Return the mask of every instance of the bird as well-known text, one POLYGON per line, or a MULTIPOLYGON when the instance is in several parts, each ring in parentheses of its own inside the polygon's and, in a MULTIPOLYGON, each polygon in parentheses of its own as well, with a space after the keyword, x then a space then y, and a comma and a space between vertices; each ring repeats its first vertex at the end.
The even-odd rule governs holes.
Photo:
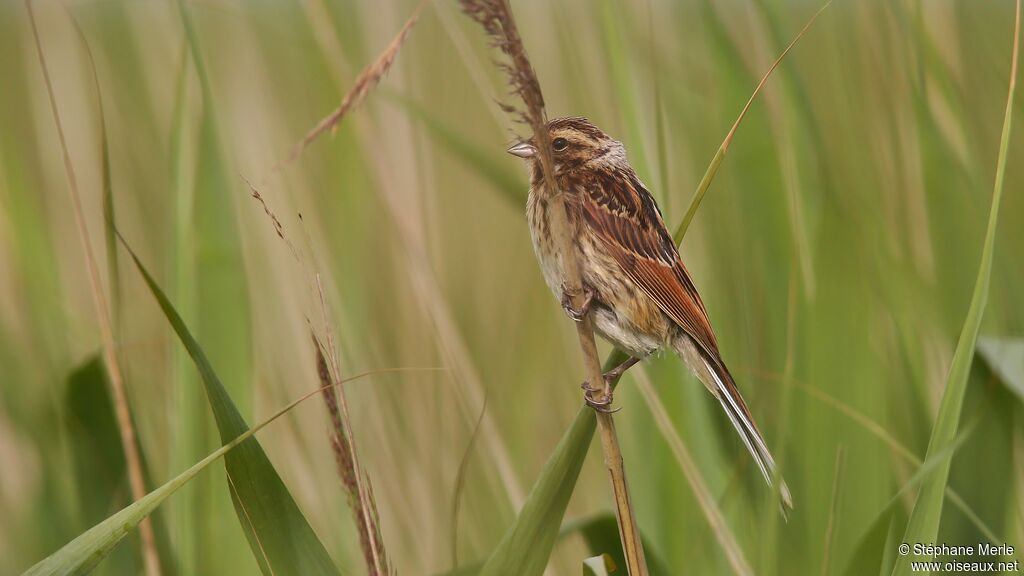
MULTIPOLYGON (((703 302, 669 232, 657 203, 627 160, 625 147, 582 116, 553 119, 546 123, 552 156, 555 191, 545 183, 538 147, 533 137, 515 142, 506 152, 525 160, 530 178, 527 218, 533 245, 545 281, 570 317, 579 322, 589 313, 597 333, 630 356, 626 361, 603 375, 606 380, 616 379, 637 362, 665 349, 675 352, 718 401, 770 487, 776 478, 776 463, 722 356, 703 302), (583 305, 575 308, 566 286, 563 247, 552 234, 552 211, 563 198, 571 239, 582 277, 583 305)), ((610 412, 611 396, 596 400, 591 393, 597 390, 584 381, 586 402, 596 410, 610 412)), ((792 507, 792 498, 784 479, 778 477, 783 514, 792 507)))

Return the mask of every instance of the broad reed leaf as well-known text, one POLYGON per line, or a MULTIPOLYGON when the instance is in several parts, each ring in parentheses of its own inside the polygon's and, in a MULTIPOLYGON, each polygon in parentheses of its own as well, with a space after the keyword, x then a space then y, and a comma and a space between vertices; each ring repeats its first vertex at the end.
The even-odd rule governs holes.
MULTIPOLYGON (((279 576, 289 574, 309 575, 322 574, 340 574, 325 548, 308 523, 258 442, 254 438, 230 454, 225 460, 228 484, 238 517, 263 574, 279 576)), ((193 360, 200 374, 223 442, 228 443, 246 432, 248 427, 214 370, 202 349, 168 299, 136 255, 122 238, 123 242, 164 314, 193 360)))
MULTIPOLYGON (((578 533, 583 538, 590 553, 597 555, 607 555, 613 562, 615 566, 626 566, 618 533, 617 521, 613 513, 607 512, 597 514, 566 524, 561 531, 560 538, 564 538, 570 535, 578 533)), ((649 540, 641 535, 645 553, 645 558, 650 576, 667 576, 671 573, 663 562, 654 552, 649 540)))
MULTIPOLYGON (((574 535, 580 535, 585 542, 588 550, 592 554, 609 556, 616 566, 626 566, 618 533, 617 520, 612 512, 603 512, 571 521, 562 526, 555 541, 559 541, 574 535)), ((649 573, 652 576, 666 575, 671 574, 666 565, 654 552, 648 539, 642 536, 649 573)), ((467 576, 480 574, 482 567, 481 563, 470 563, 437 576, 467 576)))
POLYGON ((24 572, 21 576, 33 576, 82 575, 90 573, 111 551, 120 541, 169 496, 194 477, 208 465, 248 438, 261 428, 257 427, 216 451, 181 474, 82 534, 54 553, 24 572))
MULTIPOLYGON (((995 235, 1004 180, 1011 125, 1019 48, 1021 3, 1017 0, 1008 93, 996 168, 993 194, 980 264, 969 309, 954 354, 938 415, 933 427, 925 462, 931 461, 934 455, 947 449, 955 443, 965 393, 981 322, 987 301, 993 258, 995 235)), ((951 463, 949 459, 943 459, 933 472, 925 479, 914 506, 902 542, 934 542, 938 532, 951 463)), ((911 563, 915 558, 911 553, 897 557, 892 574, 900 576, 911 573, 911 563)))
MULTIPOLYGON (((130 500, 124 454, 121 449, 118 427, 109 388, 109 379, 99 354, 90 357, 69 374, 65 391, 64 408, 67 418, 68 436, 74 465, 75 481, 84 522, 86 526, 107 517, 114 504, 121 505, 130 500)), ((152 521, 161 572, 165 576, 179 573, 163 519, 157 514, 153 514, 152 521)), ((138 573, 143 565, 137 545, 122 548, 109 559, 106 566, 113 573, 138 573)), ((152 484, 145 455, 140 446, 140 462, 147 486, 152 484)))
MULTIPOLYGON (((849 561, 846 574, 855 573, 859 574, 878 573, 882 575, 887 574, 893 564, 896 547, 901 541, 893 541, 907 526, 906 514, 903 510, 903 495, 930 477, 931 473, 941 466, 950 462, 953 456, 966 441, 973 428, 969 428, 960 432, 951 444, 919 465, 913 474, 890 499, 888 503, 879 514, 861 540, 854 558, 849 561), (884 540, 880 540, 880 532, 884 532, 884 540)), ((988 536, 994 541, 1000 540, 994 536, 988 536)))
MULTIPOLYGON (((798 388, 809 394, 809 396, 822 402, 827 406, 834 409, 837 413, 845 416, 869 434, 877 438, 890 448, 893 454, 915 467, 921 469, 924 463, 908 448, 895 439, 883 427, 847 404, 820 390, 797 384, 798 388)), ((993 530, 963 498, 956 490, 949 485, 946 490, 946 496, 955 507, 990 541, 1000 541, 993 530)), ((900 528, 906 524, 905 518, 900 528)))
POLYGON ((119 434, 108 387, 108 378, 100 357, 94 355, 72 371, 68 377, 63 404, 68 415, 67 421, 77 481, 76 486, 84 492, 81 499, 82 511, 86 520, 103 518, 109 510, 110 502, 118 491, 125 488, 125 459, 120 447, 119 434))
POLYGON ((543 573, 559 532, 559 528, 595 430, 596 420, 594 413, 589 407, 583 406, 547 461, 538 479, 531 490, 514 524, 506 533, 480 572, 481 576, 514 574, 523 576, 538 575, 543 573))
MULTIPOLYGON (((306 400, 321 393, 324 388, 318 388, 297 399, 250 429, 246 430, 177 476, 85 532, 46 558, 24 572, 21 576, 49 576, 82 575, 90 573, 111 551, 117 544, 168 497, 194 478, 209 465, 226 454, 233 454, 236 447, 258 445, 252 438, 256 433, 306 400)), ((286 569, 276 574, 315 574, 324 572, 305 572, 300 569, 286 569)), ((345 380, 349 381, 370 374, 365 373, 345 380)), ((331 563, 332 573, 339 574, 331 563)), ((265 493, 265 497, 274 497, 269 493, 265 493)))
POLYGON ((1020 399, 1024 402, 1024 339, 1007 339, 987 337, 979 338, 977 349, 980 355, 1003 384, 1020 399))
MULTIPOLYGON (((234 403, 246 410, 253 396, 248 386, 253 368, 251 336, 252 311, 246 282, 241 229, 234 199, 239 192, 220 118, 222 109, 214 94, 216 72, 211 73, 198 25, 187 2, 177 0, 176 5, 183 35, 182 64, 176 81, 171 131, 171 181, 173 195, 174 265, 173 284, 177 316, 195 322, 191 330, 204 342, 204 355, 216 360, 219 374, 225 378, 234 403), (199 97, 193 103, 191 93, 199 97)), ((204 556, 203 550, 215 545, 231 551, 230 567, 246 559, 236 533, 229 532, 232 523, 224 493, 211 483, 201 482, 189 490, 179 509, 195 529, 182 538, 182 561, 193 571, 204 556)), ((175 415, 182 434, 175 451, 175 462, 182 467, 200 457, 212 440, 201 391, 189 366, 191 360, 176 347, 174 355, 177 400, 181 409, 175 415)), ((263 554, 247 530, 243 530, 254 558, 260 564, 263 554)), ((231 493, 234 511, 239 512, 231 493)))
POLYGON ((847 576, 858 576, 870 574, 885 574, 892 560, 889 556, 900 543, 895 541, 906 522, 906 514, 901 506, 890 506, 877 518, 861 539, 850 559, 846 570, 843 574, 847 576))
MULTIPOLYGON (((94 355, 72 370, 67 378, 63 401, 65 411, 70 452, 73 460, 75 484, 83 523, 75 527, 82 530, 107 517, 115 503, 118 508, 128 503, 125 458, 122 450, 106 372, 101 357, 94 355)), ((139 573, 141 565, 138 544, 121 547, 110 556, 105 566, 112 573, 139 573)))

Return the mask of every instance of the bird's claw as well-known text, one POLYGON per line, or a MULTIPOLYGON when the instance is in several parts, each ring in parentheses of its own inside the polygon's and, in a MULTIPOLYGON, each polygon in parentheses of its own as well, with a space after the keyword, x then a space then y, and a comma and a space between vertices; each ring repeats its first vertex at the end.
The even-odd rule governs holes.
POLYGON ((584 288, 585 299, 579 308, 574 307, 572 303, 572 296, 568 290, 563 287, 561 300, 561 304, 566 314, 573 320, 577 322, 582 322, 587 313, 589 312, 594 298, 594 294, 589 288, 584 288))
POLYGON ((611 406, 613 401, 613 397, 610 391, 599 399, 594 397, 594 392, 602 392, 601 389, 590 386, 589 382, 585 381, 581 384, 581 388, 586 392, 584 396, 586 404, 597 412, 607 414, 612 414, 621 410, 621 407, 612 409, 611 406))

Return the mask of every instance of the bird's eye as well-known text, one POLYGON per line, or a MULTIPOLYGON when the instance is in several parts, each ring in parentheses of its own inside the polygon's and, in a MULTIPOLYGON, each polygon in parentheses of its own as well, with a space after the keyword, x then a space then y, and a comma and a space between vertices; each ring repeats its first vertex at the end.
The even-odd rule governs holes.
POLYGON ((564 138, 555 138, 552 143, 552 147, 554 151, 559 152, 564 151, 568 146, 568 141, 564 138))

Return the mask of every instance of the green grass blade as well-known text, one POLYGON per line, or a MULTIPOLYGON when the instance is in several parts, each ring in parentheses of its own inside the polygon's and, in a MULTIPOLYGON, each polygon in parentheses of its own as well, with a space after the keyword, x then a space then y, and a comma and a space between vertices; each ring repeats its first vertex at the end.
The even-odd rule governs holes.
MULTIPOLYGON (((583 406, 553 452, 530 492, 518 517, 480 571, 481 575, 528 574, 542 574, 551 553, 569 498, 573 491, 583 462, 592 440, 596 425, 595 415, 589 407, 583 406)), ((607 371, 624 361, 627 356, 616 348, 602 367, 602 371, 607 371)), ((617 378, 612 384, 613 388, 618 382, 617 378)))
MULTIPOLYGON (((254 555, 264 574, 284 575, 339 574, 338 570, 259 444, 255 439, 226 457, 225 465, 233 503, 254 555)), ((217 376, 205 354, 163 292, 135 254, 122 240, 163 312, 197 367, 213 411, 222 442, 229 442, 248 431, 248 426, 217 376)))
MULTIPOLYGON (((824 392, 798 384, 798 388, 838 413, 846 417, 869 434, 877 438, 890 448, 893 454, 904 460, 909 464, 920 469, 925 463, 915 456, 913 452, 890 435, 877 423, 855 409, 824 392)), ((1000 541, 995 532, 963 498, 959 493, 950 486, 946 490, 946 496, 955 507, 990 541, 1000 541)), ((905 526, 905 519, 900 526, 905 526)))
POLYGON ((883 574, 886 566, 886 561, 891 562, 891 558, 886 558, 899 543, 892 541, 894 537, 893 533, 898 531, 906 522, 906 514, 901 506, 892 506, 883 511, 861 538, 850 558, 847 569, 843 572, 844 576, 859 576, 867 574, 883 574))
MULTIPOLYGON (((76 527, 75 532, 105 518, 110 512, 112 503, 122 506, 130 502, 124 453, 120 448, 119 432, 110 394, 109 379, 100 355, 93 355, 69 374, 65 391, 64 402, 74 467, 75 484, 80 494, 79 502, 85 525, 76 527)), ((164 520, 158 513, 151 517, 162 575, 178 574, 178 570, 164 520)), ((104 567, 114 574, 140 572, 143 561, 138 546, 127 546, 120 549, 109 558, 104 567)), ((147 485, 155 485, 150 474, 145 451, 140 448, 140 460, 147 485)))
MULTIPOLYGON (((926 460, 931 461, 933 455, 946 449, 955 442, 962 406, 981 322, 987 301, 992 266, 995 235, 1003 186, 1009 142, 1018 58, 1021 8, 1017 1, 1009 87, 996 169, 994 188, 986 234, 978 273, 969 309, 956 347, 939 411, 929 443, 926 460)), ((934 542, 939 528, 951 462, 944 459, 924 482, 919 493, 902 542, 934 542)), ((897 575, 910 574, 913 556, 908 554, 897 558, 892 574, 897 575)))
POLYGON ((715 176, 734 137, 737 130, 754 100, 778 66, 785 58, 789 52, 807 32, 821 13, 831 4, 831 0, 827 0, 812 16, 801 30, 791 41, 763 76, 741 111, 730 130, 715 154, 700 182, 682 222, 674 233, 674 239, 677 245, 681 243, 715 176))
MULTIPOLYGON (((77 528, 83 530, 107 517, 110 513, 112 501, 123 507, 131 500, 124 497, 127 491, 125 458, 120 446, 119 433, 109 391, 109 380, 100 355, 93 355, 69 374, 63 402, 67 416, 66 423, 74 467, 75 485, 79 493, 80 510, 84 523, 77 528)), ((140 573, 141 559, 138 546, 126 546, 121 548, 108 559, 106 567, 113 572, 140 573)))
MULTIPOLYGON (((178 315, 190 321, 192 332, 204 342, 204 354, 215 361, 236 406, 244 411, 251 407, 252 391, 247 385, 252 379, 252 312, 243 255, 242 225, 234 198, 240 192, 227 141, 222 130, 223 110, 214 96, 215 66, 203 50, 201 27, 191 14, 192 8, 180 0, 175 5, 183 34, 181 74, 176 81, 170 163, 174 213, 174 276, 167 286, 173 286, 178 315), (194 86, 196 99, 190 97, 194 86)), ((210 483, 201 482, 188 491, 190 498, 179 508, 185 520, 193 519, 189 530, 183 534, 183 559, 195 568, 215 571, 238 570, 237 562, 244 561, 245 548, 237 545, 237 534, 224 532, 232 523, 224 493, 210 483), (217 555, 215 566, 206 563, 210 546, 223 546, 232 557, 222 564, 226 555, 217 555)), ((175 456, 181 466, 205 453, 212 440, 198 388, 186 357, 175 348, 174 363, 180 410, 175 411, 176 425, 184 431, 175 456)), ((252 556, 266 574, 267 567, 263 563, 264 550, 254 538, 231 491, 231 506, 242 521, 252 556)))
POLYGON ((255 428, 210 455, 181 474, 79 536, 56 552, 24 572, 22 576, 80 575, 89 573, 99 562, 103 560, 120 541, 171 494, 194 477, 208 465, 252 435, 259 428, 255 428))
MULTIPOLYGON (((928 478, 933 471, 944 464, 948 464, 959 449, 967 440, 973 429, 968 429, 959 434, 952 444, 919 465, 912 475, 889 500, 858 544, 856 554, 850 558, 845 575, 874 573, 885 574, 893 564, 893 557, 897 545, 902 542, 893 540, 907 524, 906 515, 903 511, 902 499, 905 494, 928 478)), ((987 532, 986 537, 994 541, 1001 541, 993 534, 987 532)))
MULTIPOLYGON (((618 533, 617 521, 613 513, 607 512, 583 518, 566 524, 559 533, 559 540, 574 534, 578 534, 583 538, 590 553, 596 555, 606 555, 610 557, 616 566, 626 566, 618 533)), ((649 540, 641 535, 645 552, 645 558, 650 576, 667 576, 671 573, 662 560, 655 552, 649 540)))
POLYGON ((593 436, 597 420, 589 407, 581 407, 574 420, 545 465, 537 481, 532 488, 516 521, 507 532, 480 572, 481 576, 514 574, 523 576, 538 575, 543 573, 557 537, 562 519, 593 436))
MULTIPOLYGON (((87 574, 98 565, 122 539, 165 500, 224 454, 234 454, 234 448, 241 446, 259 446, 252 437, 258 432, 306 400, 320 394, 324 388, 317 388, 287 405, 266 419, 240 434, 177 476, 80 535, 57 551, 24 572, 21 576, 58 576, 87 574)), ((305 572, 297 568, 275 572, 279 574, 308 574, 317 572, 305 572)), ((367 372, 342 381, 350 381, 371 374, 367 372)))

